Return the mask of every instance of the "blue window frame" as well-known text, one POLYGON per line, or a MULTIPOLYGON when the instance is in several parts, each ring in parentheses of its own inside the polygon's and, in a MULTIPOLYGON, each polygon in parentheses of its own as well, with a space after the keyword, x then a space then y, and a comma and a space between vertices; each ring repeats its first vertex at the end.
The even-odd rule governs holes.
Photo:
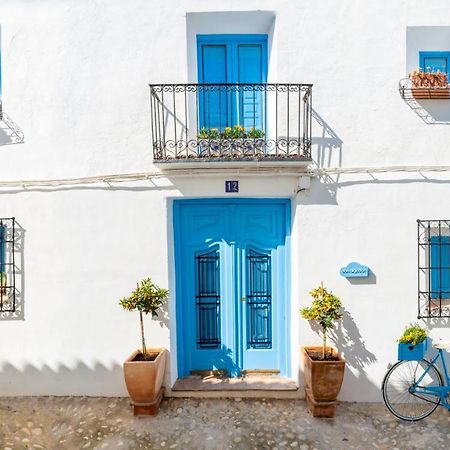
MULTIPOLYGON (((225 35, 197 35, 198 82, 202 84, 261 83, 267 83, 267 35, 225 35)), ((226 127, 240 125, 247 129, 254 128, 265 129, 265 93, 254 90, 239 89, 231 93, 229 89, 217 87, 200 90, 198 108, 199 118, 198 122, 199 128, 216 128, 221 131, 226 127)))
POLYGON ((431 298, 435 299, 439 298, 444 299, 450 299, 450 236, 432 236, 430 239, 430 290, 431 298))
POLYGON ((450 64, 450 52, 444 51, 420 51, 419 54, 419 66, 423 71, 428 72, 441 72, 449 74, 450 64))

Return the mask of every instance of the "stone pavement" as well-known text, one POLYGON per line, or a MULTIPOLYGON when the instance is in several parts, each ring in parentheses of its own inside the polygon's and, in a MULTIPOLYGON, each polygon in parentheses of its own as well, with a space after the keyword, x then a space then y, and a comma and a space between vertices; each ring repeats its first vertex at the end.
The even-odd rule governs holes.
POLYGON ((12 398, 0 398, 0 450, 15 449, 183 449, 207 450, 224 449, 288 449, 292 450, 325 449, 450 449, 450 413, 444 410, 438 410, 430 417, 418 423, 402 423, 389 414, 382 404, 366 404, 344 403, 339 406, 335 419, 315 419, 308 415, 304 401, 297 400, 213 399, 165 399, 158 417, 133 417, 128 398, 42 397, 18 397, 12 398))

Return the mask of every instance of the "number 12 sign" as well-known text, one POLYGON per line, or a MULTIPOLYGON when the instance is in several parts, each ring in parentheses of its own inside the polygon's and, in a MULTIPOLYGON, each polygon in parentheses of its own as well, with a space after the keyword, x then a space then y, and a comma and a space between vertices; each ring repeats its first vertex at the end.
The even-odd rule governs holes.
POLYGON ((228 193, 238 193, 239 191, 239 181, 233 180, 229 180, 225 181, 225 192, 228 193))

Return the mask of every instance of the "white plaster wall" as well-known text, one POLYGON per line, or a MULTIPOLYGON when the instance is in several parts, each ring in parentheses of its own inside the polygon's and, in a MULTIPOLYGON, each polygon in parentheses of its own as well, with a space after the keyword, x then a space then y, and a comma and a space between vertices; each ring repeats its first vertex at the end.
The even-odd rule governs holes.
MULTIPOLYGON (((3 108, 24 131, 25 144, 0 145, 0 180, 59 178, 153 170, 149 134, 148 83, 192 82, 188 43, 197 24, 192 13, 250 11, 261 22, 249 23, 249 33, 266 27, 272 37, 271 81, 314 83, 313 158, 318 166, 449 165, 450 126, 442 125, 428 126, 400 99, 396 84, 408 72, 407 27, 447 27, 450 7, 445 0, 392 2, 324 1, 152 1, 136 0, 125 5, 119 0, 100 1, 5 0, 0 4, 3 108)), ((156 282, 173 290, 164 323, 147 321, 148 339, 155 346, 165 345, 171 352, 168 383, 176 378, 175 298, 170 213, 172 197, 222 196, 225 176, 205 177, 198 176, 109 186, 104 184, 56 189, 3 189, 0 193, 0 217, 15 216, 24 230, 23 255, 23 319, 0 321, 0 395, 57 394, 125 395, 120 363, 140 342, 136 315, 122 311, 117 302, 144 276, 151 275, 156 282)), ((345 337, 336 343, 350 363, 341 397, 345 400, 380 400, 379 386, 388 362, 395 360, 396 340, 405 325, 416 317, 416 218, 448 218, 449 174, 391 174, 379 175, 349 175, 314 181, 310 191, 294 195, 297 178, 282 176, 241 176, 240 196, 292 196, 294 207, 292 250, 292 372, 298 377, 300 345, 319 342, 319 338, 299 316, 297 308, 310 302, 307 292, 321 281, 341 296, 353 320, 347 319, 345 337), (373 284, 351 284, 339 275, 339 268, 353 259, 370 266, 377 278, 373 284)), ((432 334, 450 337, 448 325, 432 323, 432 334)))

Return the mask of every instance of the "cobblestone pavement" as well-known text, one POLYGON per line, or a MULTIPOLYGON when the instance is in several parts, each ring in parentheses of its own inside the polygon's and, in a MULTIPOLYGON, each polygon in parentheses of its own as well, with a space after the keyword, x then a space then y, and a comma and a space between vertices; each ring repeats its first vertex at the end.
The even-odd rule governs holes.
POLYGON ((39 397, 0 398, 0 446, 1 450, 16 449, 59 449, 193 449, 197 450, 234 449, 347 449, 449 449, 450 437, 450 413, 444 410, 437 410, 431 417, 414 424, 400 422, 388 413, 382 404, 364 404, 344 403, 339 406, 335 419, 314 419, 307 412, 305 402, 292 400, 188 399, 165 399, 158 417, 133 417, 128 398, 39 397))

